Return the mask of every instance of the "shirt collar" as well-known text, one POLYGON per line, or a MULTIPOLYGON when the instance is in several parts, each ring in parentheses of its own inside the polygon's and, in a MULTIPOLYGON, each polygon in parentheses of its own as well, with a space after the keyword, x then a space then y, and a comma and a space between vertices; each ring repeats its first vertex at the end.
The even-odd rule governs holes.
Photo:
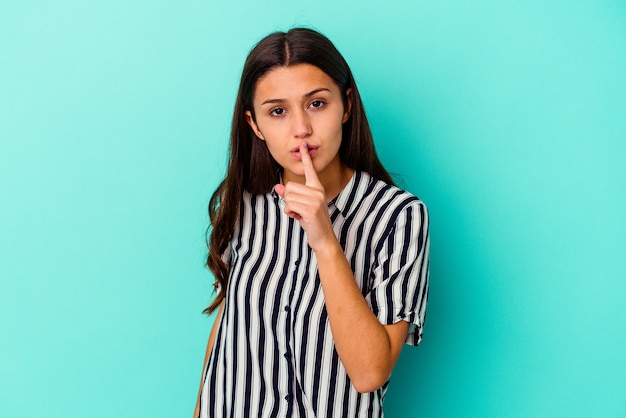
POLYGON ((359 205, 371 181, 371 177, 368 173, 355 170, 350 180, 337 196, 329 203, 335 206, 341 212, 344 217, 348 217, 359 205))

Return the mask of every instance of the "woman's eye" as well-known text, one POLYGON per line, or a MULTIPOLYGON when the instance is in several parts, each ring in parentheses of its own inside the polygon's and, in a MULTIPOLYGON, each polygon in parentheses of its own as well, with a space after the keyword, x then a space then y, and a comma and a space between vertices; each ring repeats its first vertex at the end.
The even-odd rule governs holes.
POLYGON ((280 116, 284 113, 284 109, 282 108, 275 108, 270 111, 270 115, 275 116, 280 116))
POLYGON ((311 102, 310 106, 314 108, 318 108, 322 107, 325 103, 321 100, 316 100, 312 102, 311 102))

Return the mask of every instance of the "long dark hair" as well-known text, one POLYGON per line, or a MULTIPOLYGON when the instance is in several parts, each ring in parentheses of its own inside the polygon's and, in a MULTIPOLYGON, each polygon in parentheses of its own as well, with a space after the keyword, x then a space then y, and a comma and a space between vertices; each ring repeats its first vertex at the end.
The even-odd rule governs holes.
POLYGON ((208 208, 210 219, 207 265, 216 277, 215 284, 219 291, 215 299, 203 312, 210 315, 225 297, 230 267, 222 258, 232 237, 239 213, 239 207, 244 189, 253 194, 268 193, 279 180, 282 168, 271 156, 265 143, 256 136, 246 120, 246 111, 250 111, 254 119, 253 97, 257 81, 272 69, 279 66, 287 66, 304 63, 314 65, 326 73, 339 86, 345 106, 347 105, 347 90, 351 90, 351 110, 349 119, 343 124, 343 135, 339 153, 342 164, 353 169, 367 172, 375 178, 393 184, 391 177, 378 159, 369 126, 358 90, 349 66, 330 40, 316 31, 306 28, 295 28, 285 32, 275 32, 262 39, 250 52, 244 65, 234 111, 230 139, 230 152, 226 176, 212 195, 208 208))

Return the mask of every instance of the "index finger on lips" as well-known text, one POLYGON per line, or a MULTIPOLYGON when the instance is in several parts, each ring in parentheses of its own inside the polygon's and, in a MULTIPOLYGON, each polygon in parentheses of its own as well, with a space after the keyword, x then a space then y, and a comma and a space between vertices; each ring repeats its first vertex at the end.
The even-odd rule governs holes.
POLYGON ((305 181, 305 185, 310 186, 317 187, 321 186, 317 173, 313 165, 312 160, 309 153, 308 146, 307 142, 303 142, 300 146, 300 150, 301 160, 303 164, 304 169, 305 181))

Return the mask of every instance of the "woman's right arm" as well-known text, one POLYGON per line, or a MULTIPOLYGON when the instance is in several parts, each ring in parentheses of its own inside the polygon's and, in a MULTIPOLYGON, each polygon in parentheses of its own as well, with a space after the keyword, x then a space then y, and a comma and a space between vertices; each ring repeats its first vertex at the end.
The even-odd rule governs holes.
POLYGON ((193 418, 199 418, 199 409, 200 399, 202 388, 202 382, 207 365, 213 345, 221 317, 224 305, 224 301, 223 299, 219 306, 217 315, 214 322, 209 338, 207 345, 201 379, 200 386, 193 418))

